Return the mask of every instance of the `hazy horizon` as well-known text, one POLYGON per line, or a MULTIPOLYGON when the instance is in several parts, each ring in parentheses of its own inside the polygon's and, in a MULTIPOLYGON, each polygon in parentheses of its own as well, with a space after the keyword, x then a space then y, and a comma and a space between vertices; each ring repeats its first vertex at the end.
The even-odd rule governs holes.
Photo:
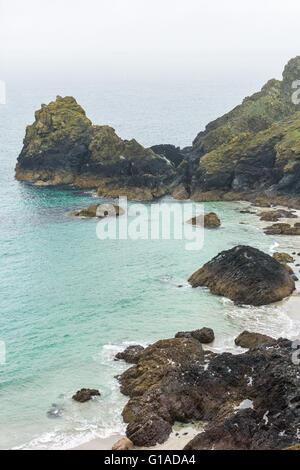
POLYGON ((258 75, 262 80, 272 77, 280 78, 283 67, 288 60, 300 53, 300 39, 297 32, 300 4, 295 0, 288 0, 283 3, 277 0, 255 0, 251 2, 208 0, 166 0, 162 2, 157 0, 84 0, 0 0, 0 22, 1 66, 0 79, 9 79, 14 76, 26 80, 33 76, 72 80, 76 77, 87 81, 93 76, 101 79, 122 80, 191 80, 214 73, 226 76, 232 70, 241 75, 257 70, 258 75))

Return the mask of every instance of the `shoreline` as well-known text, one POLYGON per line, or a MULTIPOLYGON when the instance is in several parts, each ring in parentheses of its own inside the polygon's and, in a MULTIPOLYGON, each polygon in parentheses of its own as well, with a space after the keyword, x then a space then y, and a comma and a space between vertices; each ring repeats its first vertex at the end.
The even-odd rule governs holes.
MULTIPOLYGON (((179 423, 174 425, 173 430, 171 434, 165 443, 150 447, 134 447, 133 450, 153 450, 157 451, 162 450, 182 450, 188 442, 192 440, 201 431, 191 423, 184 425, 179 423)), ((300 321, 300 293, 297 288, 300 284, 300 279, 296 284, 296 289, 291 296, 281 301, 274 304, 274 307, 281 307, 292 321, 300 321)), ((106 438, 96 438, 70 449, 71 450, 112 450, 112 447, 116 442, 124 437, 124 435, 114 434, 106 438)), ((285 208, 287 206, 277 205, 269 208, 258 206, 252 206, 254 211, 258 214, 262 211, 268 211, 285 208)), ((299 238, 299 247, 291 247, 286 250, 289 254, 296 251, 300 253, 300 236, 299 238)), ((257 227, 260 231, 264 227, 272 224, 272 222, 261 221, 257 227)), ((293 223, 300 222, 300 209, 293 209, 298 218, 292 219, 293 223)), ((238 201, 242 206, 251 205, 251 202, 243 200, 238 201)), ((300 339, 300 329, 294 337, 288 339, 295 340, 300 339)), ((291 220, 283 218, 279 221, 288 224, 291 220)), ((296 263, 289 263, 294 267, 296 263)), ((259 222, 258 215, 254 214, 259 222)), ((280 239, 278 243, 278 249, 280 246, 280 239)), ((295 236, 295 241, 297 240, 297 236, 295 236)), ((275 252, 274 248, 272 251, 275 252)), ((300 264, 300 255, 299 262, 300 264)))

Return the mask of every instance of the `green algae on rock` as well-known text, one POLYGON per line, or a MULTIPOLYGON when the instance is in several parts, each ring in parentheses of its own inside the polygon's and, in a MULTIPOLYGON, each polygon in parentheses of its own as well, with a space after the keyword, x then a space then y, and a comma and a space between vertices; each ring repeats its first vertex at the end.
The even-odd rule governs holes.
POLYGON ((105 188, 105 197, 109 196, 112 189, 113 197, 130 194, 142 199, 152 199, 168 193, 168 187, 174 175, 174 165, 164 157, 156 154, 150 149, 146 149, 135 140, 123 140, 116 134, 114 129, 108 126, 94 126, 86 116, 84 111, 73 97, 59 97, 48 105, 42 105, 41 109, 35 113, 35 121, 32 125, 27 127, 23 148, 19 157, 16 169, 16 179, 23 181, 31 181, 38 185, 45 185, 70 184, 77 187, 105 188))

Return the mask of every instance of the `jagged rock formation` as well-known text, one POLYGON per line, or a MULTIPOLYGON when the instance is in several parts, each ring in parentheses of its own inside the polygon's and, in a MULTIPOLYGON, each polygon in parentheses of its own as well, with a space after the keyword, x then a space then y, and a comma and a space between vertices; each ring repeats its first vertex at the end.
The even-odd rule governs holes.
POLYGON ((200 342, 202 344, 208 344, 213 342, 215 338, 214 331, 210 328, 205 327, 197 330, 184 332, 180 332, 176 333, 175 338, 193 338, 200 342))
POLYGON ((206 130, 198 135, 193 144, 193 152, 198 154, 200 158, 198 166, 193 168, 193 176, 191 180, 191 197, 195 200, 230 200, 242 198, 253 199, 259 194, 263 194, 267 190, 270 198, 279 201, 278 196, 288 194, 300 195, 300 185, 299 181, 300 169, 299 159, 300 151, 300 105, 295 105, 292 101, 293 90, 292 85, 293 81, 299 79, 300 73, 300 57, 290 60, 284 70, 282 81, 271 80, 264 86, 260 92, 246 98, 241 105, 218 119, 207 125, 206 130))
POLYGON ((205 286, 209 288, 212 294, 221 295, 231 299, 235 302, 240 304, 257 305, 263 305, 278 301, 290 295, 295 288, 295 284, 293 280, 285 267, 269 255, 253 247, 241 245, 220 253, 214 258, 193 274, 189 279, 190 284, 194 287, 205 286))
POLYGON ((178 338, 160 341, 146 348, 136 365, 123 373, 120 378, 122 392, 130 398, 123 411, 124 421, 128 423, 126 435, 137 446, 150 446, 166 441, 176 420, 185 423, 195 420, 207 422, 204 432, 199 434, 187 445, 185 449, 282 449, 299 443, 299 366, 292 362, 293 349, 291 340, 281 339, 261 345, 241 354, 235 355, 228 353, 217 354, 205 351, 204 359, 200 343, 193 339, 178 338))
POLYGON ((84 111, 71 96, 63 98, 58 96, 56 100, 47 105, 42 105, 41 109, 35 113, 35 121, 32 125, 27 127, 23 148, 19 157, 16 169, 16 179, 24 181, 32 181, 39 185, 71 184, 77 187, 99 187, 99 195, 116 197, 129 194, 129 198, 150 199, 161 196, 169 192, 168 186, 174 178, 174 166, 169 160, 156 154, 150 149, 146 149, 133 139, 129 141, 123 140, 115 133, 114 129, 108 126, 94 126, 86 116, 84 111))
POLYGON ((136 364, 139 360, 142 352, 144 351, 144 347, 140 345, 132 345, 127 347, 124 351, 120 352, 115 355, 115 360, 123 360, 128 363, 132 364, 136 364))
POLYGON ((78 402, 82 403, 86 402, 90 400, 95 396, 101 396, 100 392, 98 390, 94 389, 86 389, 84 388, 80 390, 76 392, 77 393, 73 395, 72 399, 78 402))

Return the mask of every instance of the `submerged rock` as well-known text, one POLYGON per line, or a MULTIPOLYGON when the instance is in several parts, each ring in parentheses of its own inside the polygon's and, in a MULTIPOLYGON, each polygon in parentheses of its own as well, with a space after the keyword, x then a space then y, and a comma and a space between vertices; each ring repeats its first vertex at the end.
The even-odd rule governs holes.
POLYGON ((275 259, 259 250, 249 246, 237 246, 229 250, 220 253, 214 258, 193 274, 188 280, 193 287, 205 286, 209 288, 212 294, 221 295, 227 297, 236 302, 241 304, 260 305, 268 304, 282 299, 290 295, 295 288, 295 284, 286 269, 279 263, 275 259))
POLYGON ((82 403, 86 402, 90 400, 95 396, 101 396, 99 390, 93 389, 86 389, 84 388, 76 392, 76 394, 72 396, 72 399, 78 402, 82 403))
POLYGON ((275 339, 269 336, 258 333, 243 331, 235 340, 235 344, 243 348, 251 348, 256 347, 262 344, 268 343, 272 343, 276 341, 275 339))
POLYGON ((144 351, 144 347, 139 345, 132 345, 130 346, 129 346, 122 352, 117 353, 115 357, 118 360, 123 360, 128 363, 133 364, 139 363, 138 362, 142 352, 144 351))
POLYGON ((219 227, 221 224, 219 217, 214 213, 213 212, 209 213, 204 215, 205 216, 199 215, 201 216, 196 216, 188 220, 187 223, 198 226, 203 226, 209 228, 215 228, 219 227))

